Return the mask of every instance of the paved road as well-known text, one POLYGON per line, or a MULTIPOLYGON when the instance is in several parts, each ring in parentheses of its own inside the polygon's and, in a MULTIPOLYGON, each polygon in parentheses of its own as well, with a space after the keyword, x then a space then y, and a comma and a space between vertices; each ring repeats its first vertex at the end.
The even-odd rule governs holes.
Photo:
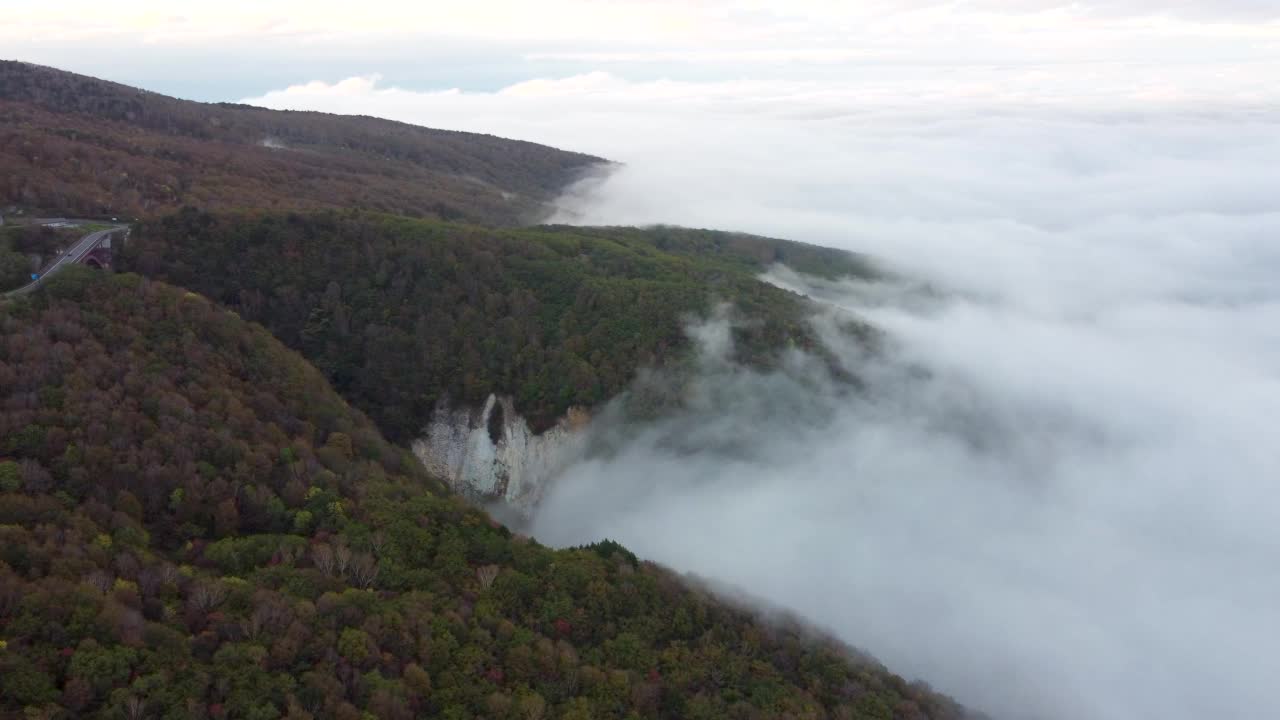
POLYGON ((60 255, 54 263, 43 270, 38 279, 20 288, 4 293, 5 296, 17 296, 27 294, 35 290, 47 279, 67 266, 78 262, 111 234, 124 230, 126 226, 118 225, 108 229, 87 234, 70 247, 67 251, 60 255))

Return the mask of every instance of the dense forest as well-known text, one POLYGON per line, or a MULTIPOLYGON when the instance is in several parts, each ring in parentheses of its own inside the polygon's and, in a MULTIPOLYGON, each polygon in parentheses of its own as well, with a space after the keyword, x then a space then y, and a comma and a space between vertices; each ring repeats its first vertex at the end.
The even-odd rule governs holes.
MULTIPOLYGON (((434 130, 376 119, 195 103, 25 63, 0 61, 0 202, 51 215, 142 218, 115 263, 136 273, 112 275, 73 266, 29 297, 0 301, 0 718, 485 718, 519 720, 606 718, 957 718, 964 709, 794 619, 726 602, 698 581, 643 561, 612 541, 555 551, 507 529, 451 491, 398 442, 416 437, 439 402, 476 403, 492 392, 511 395, 536 430, 547 427, 572 406, 594 406, 626 389, 642 366, 679 370, 690 357, 685 327, 723 301, 733 307, 738 360, 767 367, 791 347, 824 353, 808 323, 809 301, 757 279, 774 263, 830 278, 873 274, 866 260, 840 251, 743 234, 669 228, 508 227, 538 220, 567 184, 604 166, 599 158, 489 136, 434 130)), ((23 283, 32 264, 81 232, 34 226, 0 228, 0 287, 23 283)))
POLYGON ((373 118, 269 110, 247 106, 190 102, 84 76, 20 62, 0 61, 0 196, 0 204, 10 203, 72 216, 124 215, 143 218, 193 204, 207 209, 360 207, 404 215, 508 224, 538 220, 565 186, 604 162, 598 158, 493 136, 430 129, 373 118))
MULTIPOLYGON (((854 652, 782 619, 764 621, 610 542, 558 552, 511 533, 443 488, 405 451, 387 442, 365 416, 347 405, 316 370, 261 328, 197 294, 130 274, 114 276, 74 267, 30 297, 0 307, 0 716, 137 718, 605 718, 943 718, 963 716, 956 704, 902 680, 854 652)), ((288 252, 305 252, 283 227, 339 222, 323 216, 302 220, 266 219, 244 230, 280 228, 288 252)), ((409 226, 417 243, 430 244, 420 233, 470 232, 442 226, 409 226)), ((534 277, 540 248, 508 271, 534 277)), ((496 254, 505 240, 498 235, 476 250, 496 254)), ((579 241, 552 235, 548 248, 579 241)), ((593 257, 590 262, 621 261, 628 255, 593 257)))
POLYGON ((593 406, 621 392, 640 368, 682 360, 688 340, 683 328, 691 318, 706 315, 715 302, 730 302, 741 317, 736 346, 744 362, 766 365, 788 347, 816 348, 812 330, 804 320, 811 308, 800 297, 759 281, 755 276, 773 262, 785 261, 828 274, 869 273, 862 259, 838 251, 746 235, 665 228, 648 230, 556 227, 499 230, 354 212, 215 215, 188 210, 138 228, 121 265, 200 292, 262 324, 320 368, 343 396, 370 415, 391 439, 402 442, 418 435, 439 400, 478 404, 491 392, 510 395, 535 429, 547 428, 571 406, 593 406))

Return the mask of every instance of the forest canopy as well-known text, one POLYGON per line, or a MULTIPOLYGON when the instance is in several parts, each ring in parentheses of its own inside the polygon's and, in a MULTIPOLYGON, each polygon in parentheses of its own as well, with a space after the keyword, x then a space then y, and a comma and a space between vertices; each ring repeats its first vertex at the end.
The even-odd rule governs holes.
POLYGON ((123 266, 198 291, 263 325, 315 364, 347 399, 370 415, 398 443, 417 436, 440 400, 478 405, 492 392, 514 396, 517 409, 538 429, 550 426, 572 406, 593 406, 616 395, 632 381, 638 368, 680 361, 688 347, 685 324, 728 301, 742 317, 736 345, 743 361, 766 365, 788 347, 815 348, 816 341, 805 319, 811 309, 803 298, 758 280, 757 275, 779 260, 831 275, 866 274, 872 270, 856 256, 815 246, 738 234, 696 230, 551 227, 500 229, 351 212, 212 214, 188 210, 139 227, 127 248, 123 266))
POLYGON ((452 494, 333 391, 321 374, 259 327, 195 293, 130 274, 112 276, 74 267, 29 298, 0 306, 0 675, 0 715, 37 717, 288 718, 503 718, 961 718, 961 707, 784 618, 761 619, 610 543, 556 551, 511 533, 452 494))
POLYGON ((20 62, 0 61, 0 168, 0 204, 10 203, 68 216, 155 216, 189 204, 211 209, 301 209, 357 207, 414 216, 508 225, 535 221, 549 214, 548 205, 567 185, 604 165, 600 158, 488 135, 432 129, 375 118, 270 110, 248 106, 191 102, 63 71, 20 62))

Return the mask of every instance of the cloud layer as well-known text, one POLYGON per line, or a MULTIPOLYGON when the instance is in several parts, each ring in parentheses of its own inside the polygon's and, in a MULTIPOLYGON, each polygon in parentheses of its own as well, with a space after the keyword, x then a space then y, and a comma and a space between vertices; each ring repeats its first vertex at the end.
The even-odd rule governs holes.
POLYGON ((763 377, 710 361, 688 413, 648 428, 601 428, 610 450, 573 468, 550 493, 535 526, 549 542, 578 543, 609 536, 669 565, 734 583, 805 613, 904 672, 1008 718, 1263 717, 1280 714, 1271 686, 1280 666, 1265 639, 1279 625, 1280 447, 1272 438, 1280 406, 1280 121, 1272 88, 1249 80, 1261 67, 1098 66, 843 69, 839 79, 633 82, 603 73, 521 83, 497 93, 419 93, 383 88, 371 79, 296 87, 257 100, 267 105, 356 112, 529 138, 624 160, 625 168, 564 198, 561 220, 588 223, 670 223, 751 231, 870 252, 900 279, 887 285, 812 287, 784 273, 774 276, 886 329, 891 350, 880 359, 856 358, 873 389, 866 398, 838 395, 816 367, 799 357, 787 371, 763 377))
POLYGON ((1174 105, 1106 110, 1076 101, 1060 109, 961 102, 931 108, 885 103, 853 113, 789 107, 777 124, 729 115, 698 128, 704 140, 630 167, 568 202, 580 222, 671 222, 752 230, 862 250, 933 292, 920 296, 891 287, 798 288, 864 316, 889 332, 894 351, 863 369, 872 377, 872 397, 858 402, 811 398, 814 423, 793 417, 795 401, 760 408, 756 401, 798 391, 794 378, 708 374, 717 402, 636 437, 614 456, 581 465, 548 497, 538 532, 567 543, 607 534, 678 567, 733 581, 819 619, 892 665, 1006 717, 1259 717, 1280 713, 1268 687, 1280 665, 1256 639, 1279 622, 1280 576, 1270 568, 1280 553, 1280 449, 1271 438, 1280 407, 1280 220, 1277 116, 1220 105, 1199 113, 1174 105), (754 453, 743 461, 670 447, 670 437, 722 436, 728 432, 754 453))

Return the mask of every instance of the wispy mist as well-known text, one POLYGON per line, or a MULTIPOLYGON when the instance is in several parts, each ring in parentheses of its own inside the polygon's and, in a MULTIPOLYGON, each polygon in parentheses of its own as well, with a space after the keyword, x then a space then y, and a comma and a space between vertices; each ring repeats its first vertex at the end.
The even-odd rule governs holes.
MULTIPOLYGON (((730 365, 712 342, 702 342, 705 373, 689 387, 687 409, 658 423, 630 424, 605 415, 596 456, 573 467, 550 491, 535 519, 534 534, 551 543, 573 544, 609 536, 677 568, 728 581, 815 619, 907 675, 919 677, 1001 717, 1260 717, 1277 708, 1269 688, 1278 664, 1261 638, 1275 625, 1280 579, 1272 568, 1277 552, 1273 449, 1265 442, 1266 424, 1241 436, 1248 412, 1235 412, 1240 396, 1201 406, 1191 389, 1161 387, 1176 370, 1123 378, 1127 357, 1117 352, 1115 372, 1101 372, 1081 354, 1116 352, 1115 346, 1079 345, 1070 330, 1005 327, 982 308, 952 306, 909 314, 888 325, 900 341, 877 360, 834 333, 827 342, 858 361, 869 390, 857 394, 826 376, 822 363, 797 355, 780 371, 762 375, 730 365)), ((696 328, 701 337, 726 337, 724 320, 696 328)), ((1280 410, 1273 385, 1255 410, 1280 410)))
MULTIPOLYGON (((886 354, 854 359, 870 388, 865 395, 840 394, 816 365, 797 359, 789 372, 761 375, 710 363, 688 412, 653 427, 625 427, 616 453, 577 465, 550 493, 536 521, 537 535, 563 544, 610 536, 675 567, 734 582, 818 620, 892 666, 1005 718, 1264 717, 1280 714, 1280 702, 1270 689, 1280 665, 1265 640, 1280 624, 1280 445, 1273 438, 1280 411, 1280 264, 1279 137, 1273 117, 1246 113, 1056 114, 1034 111, 1005 117, 930 115, 827 124, 804 140, 777 134, 777 143, 745 142, 732 153, 691 151, 688 162, 637 163, 567 202, 580 222, 670 221, 764 232, 870 252, 900 277, 884 285, 813 284, 783 271, 769 278, 865 318, 887 332, 886 354)), ((782 128, 753 128, 758 141, 782 128)), ((832 337, 846 355, 861 351, 832 337)))
POLYGON ((771 277, 875 323, 885 332, 884 354, 873 358, 833 337, 868 383, 864 394, 841 392, 818 364, 799 356, 777 374, 759 375, 716 359, 717 322, 701 327, 706 363, 684 412, 655 425, 601 424, 601 453, 574 467, 550 492, 536 520, 537 534, 549 542, 578 543, 609 536, 671 566, 723 580, 802 612, 901 671, 1005 718, 1280 717, 1279 663, 1271 647, 1280 610, 1280 335, 1280 112, 1245 67, 1124 64, 987 67, 845 67, 819 81, 629 82, 604 74, 520 84, 492 94, 402 92, 365 83, 301 86, 260 99, 264 104, 368 113, 528 138, 625 160, 623 169, 564 198, 560 220, 590 224, 672 223, 769 234, 870 253, 897 278, 878 285, 814 285, 780 270, 771 277))

